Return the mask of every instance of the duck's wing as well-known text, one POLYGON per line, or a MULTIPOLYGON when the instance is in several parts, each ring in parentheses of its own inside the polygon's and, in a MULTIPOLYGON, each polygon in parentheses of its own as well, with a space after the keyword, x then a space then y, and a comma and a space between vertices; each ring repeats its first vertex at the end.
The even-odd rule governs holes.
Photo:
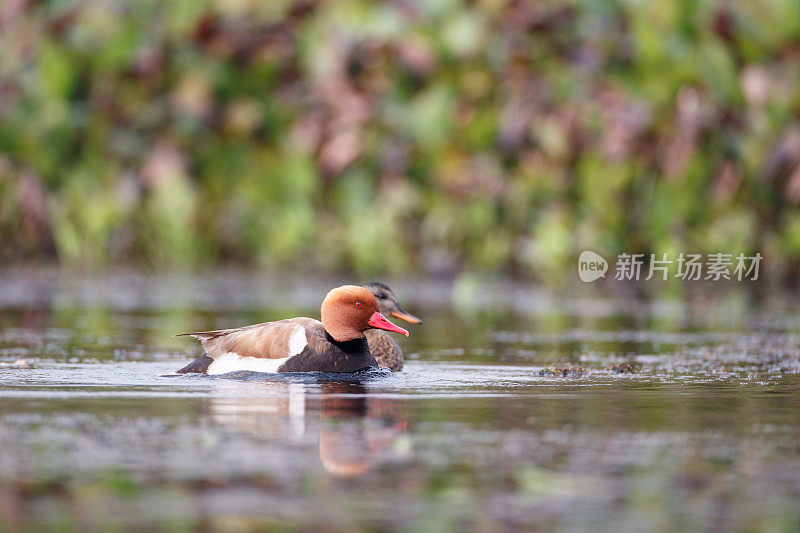
POLYGON ((291 319, 263 323, 232 329, 187 333, 180 335, 187 335, 199 339, 207 356, 216 359, 227 354, 234 354, 240 357, 249 357, 261 359, 284 359, 301 353, 308 344, 308 334, 315 335, 325 334, 320 321, 305 317, 299 317, 291 319))

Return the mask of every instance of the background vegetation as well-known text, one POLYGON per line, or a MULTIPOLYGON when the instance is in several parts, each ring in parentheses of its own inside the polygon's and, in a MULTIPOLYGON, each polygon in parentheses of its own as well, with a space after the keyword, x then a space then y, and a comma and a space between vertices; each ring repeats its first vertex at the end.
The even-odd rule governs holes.
POLYGON ((571 275, 578 252, 588 248, 603 253, 762 252, 768 270, 778 278, 797 278, 800 267, 800 3, 795 0, 726 1, 662 0, 473 1, 428 0, 307 2, 239 0, 93 0, 53 1, 7 0, 0 4, 0 256, 3 262, 57 259, 63 265, 101 266, 132 262, 164 267, 205 267, 222 263, 391 274, 408 268, 437 273, 496 270, 551 280, 571 275))

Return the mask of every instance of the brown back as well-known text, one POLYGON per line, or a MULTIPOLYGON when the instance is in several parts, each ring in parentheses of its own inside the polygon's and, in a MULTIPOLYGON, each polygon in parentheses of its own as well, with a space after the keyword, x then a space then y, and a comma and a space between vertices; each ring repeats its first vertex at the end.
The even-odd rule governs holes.
POLYGON ((307 344, 309 335, 324 337, 324 331, 321 322, 307 317, 299 317, 279 321, 256 324, 239 328, 182 334, 192 336, 200 340, 206 354, 214 359, 226 353, 233 352, 242 357, 250 357, 270 359, 278 359, 295 355, 291 349, 292 340, 293 336, 303 334, 307 344))

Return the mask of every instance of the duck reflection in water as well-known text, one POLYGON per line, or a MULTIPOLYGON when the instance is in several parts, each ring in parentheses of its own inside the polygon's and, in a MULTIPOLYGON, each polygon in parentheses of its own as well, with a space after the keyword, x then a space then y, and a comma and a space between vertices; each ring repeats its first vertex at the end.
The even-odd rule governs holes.
POLYGON ((319 457, 325 471, 337 476, 354 477, 363 474, 378 464, 401 460, 410 453, 410 441, 406 431, 406 418, 402 400, 369 397, 363 385, 349 382, 331 382, 315 385, 293 383, 271 382, 267 384, 276 395, 232 398, 214 398, 210 404, 211 417, 214 422, 277 444, 304 445, 318 437, 319 457))

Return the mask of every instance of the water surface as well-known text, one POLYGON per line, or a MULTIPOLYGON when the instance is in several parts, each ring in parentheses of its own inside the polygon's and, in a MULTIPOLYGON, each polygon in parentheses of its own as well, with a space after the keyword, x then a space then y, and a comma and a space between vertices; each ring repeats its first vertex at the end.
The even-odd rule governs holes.
POLYGON ((174 333, 232 326, 299 315, 317 316, 320 297, 338 281, 309 286, 307 282, 227 273, 195 278, 123 274, 96 279, 17 271, 0 281, 0 526, 4 530, 48 527, 97 528, 239 528, 285 524, 327 530, 402 528, 487 530, 556 527, 569 530, 713 529, 796 530, 800 516, 800 315, 787 296, 758 301, 736 290, 655 301, 599 294, 549 294, 531 287, 498 282, 473 289, 433 282, 393 282, 404 307, 425 320, 400 341, 408 358, 405 371, 341 376, 240 373, 224 376, 160 377, 198 355, 198 345, 174 333))

